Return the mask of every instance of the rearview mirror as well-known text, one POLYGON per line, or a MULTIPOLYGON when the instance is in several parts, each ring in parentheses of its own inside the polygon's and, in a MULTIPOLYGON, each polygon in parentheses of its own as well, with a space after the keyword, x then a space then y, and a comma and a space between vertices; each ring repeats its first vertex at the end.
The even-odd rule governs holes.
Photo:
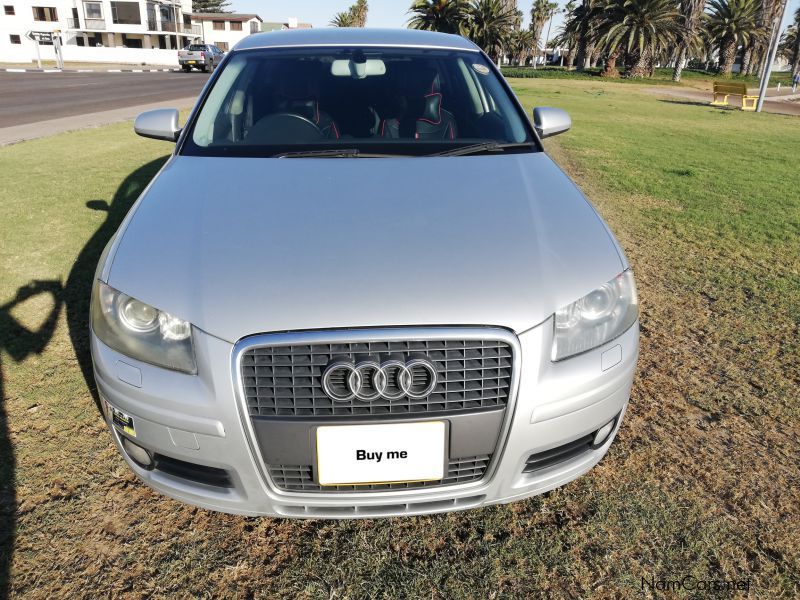
POLYGON ((379 59, 366 59, 361 62, 349 59, 338 59, 333 61, 331 68, 331 74, 338 77, 351 77, 355 79, 363 79, 369 76, 381 76, 386 74, 386 66, 383 60, 379 59))
POLYGON ((180 130, 178 123, 179 113, 177 109, 157 109, 155 110, 147 111, 137 116, 134 123, 134 130, 138 135, 149 138, 174 142, 177 140, 180 130))
POLYGON ((536 107, 533 111, 534 126, 540 138, 545 138, 559 134, 569 130, 572 124, 571 119, 568 113, 562 109, 550 107, 536 107))

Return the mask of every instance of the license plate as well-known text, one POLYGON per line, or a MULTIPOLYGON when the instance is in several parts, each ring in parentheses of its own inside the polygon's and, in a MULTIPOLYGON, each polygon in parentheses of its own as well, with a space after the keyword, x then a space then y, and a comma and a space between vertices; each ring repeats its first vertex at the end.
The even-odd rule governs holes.
POLYGON ((339 426, 322 426, 317 429, 317 472, 319 485, 362 485, 384 483, 399 483, 438 480, 444 477, 446 426, 442 420, 415 423, 339 426))
POLYGON ((188 64, 196 64, 196 61, 192 60, 187 61, 188 64))

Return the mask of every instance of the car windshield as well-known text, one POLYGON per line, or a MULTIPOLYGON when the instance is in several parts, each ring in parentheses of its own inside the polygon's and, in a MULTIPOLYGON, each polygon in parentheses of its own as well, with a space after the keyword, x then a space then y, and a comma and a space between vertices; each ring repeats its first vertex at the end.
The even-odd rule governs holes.
POLYGON ((203 100, 202 106, 189 125, 180 153, 198 156, 377 156, 446 154, 452 150, 462 154, 470 153, 466 146, 482 144, 480 151, 511 152, 532 152, 540 149, 528 122, 503 81, 481 53, 449 49, 371 48, 358 49, 322 48, 246 50, 232 53, 203 100))

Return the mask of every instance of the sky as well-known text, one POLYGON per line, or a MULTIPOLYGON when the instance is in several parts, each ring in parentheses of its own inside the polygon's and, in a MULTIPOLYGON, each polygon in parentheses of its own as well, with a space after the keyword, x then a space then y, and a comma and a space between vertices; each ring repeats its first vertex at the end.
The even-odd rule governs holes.
MULTIPOLYGON (((302 22, 309 22, 315 27, 326 27, 333 16, 337 12, 346 10, 353 0, 231 0, 231 9, 238 12, 258 14, 264 21, 284 22, 291 17, 296 17, 302 22)), ((368 27, 405 27, 409 18, 408 9, 412 0, 369 0, 368 27)), ((800 0, 789 0, 784 20, 784 27, 790 22, 793 14, 800 6, 800 0)), ((525 16, 525 26, 529 22, 530 10, 533 0, 518 0, 518 6, 525 16)), ((562 22, 562 15, 558 14, 554 17, 550 38, 555 35, 562 22)), ((563 8, 567 0, 560 0, 559 4, 563 8)), ((548 30, 545 25, 545 35, 548 30)))

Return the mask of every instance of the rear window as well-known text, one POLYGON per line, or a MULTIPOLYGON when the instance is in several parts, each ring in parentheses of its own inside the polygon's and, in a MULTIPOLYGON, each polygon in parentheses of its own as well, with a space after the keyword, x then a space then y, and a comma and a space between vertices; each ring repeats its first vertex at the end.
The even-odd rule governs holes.
POLYGON ((206 46, 204 45, 191 45, 189 46, 188 46, 187 50, 192 51, 206 51, 206 46))
POLYGON ((181 150, 182 154, 212 156, 271 156, 282 153, 343 148, 383 154, 421 155, 477 143, 531 144, 525 151, 538 150, 527 119, 494 68, 480 52, 398 48, 305 48, 301 49, 263 49, 234 52, 215 80, 192 124, 181 150))

